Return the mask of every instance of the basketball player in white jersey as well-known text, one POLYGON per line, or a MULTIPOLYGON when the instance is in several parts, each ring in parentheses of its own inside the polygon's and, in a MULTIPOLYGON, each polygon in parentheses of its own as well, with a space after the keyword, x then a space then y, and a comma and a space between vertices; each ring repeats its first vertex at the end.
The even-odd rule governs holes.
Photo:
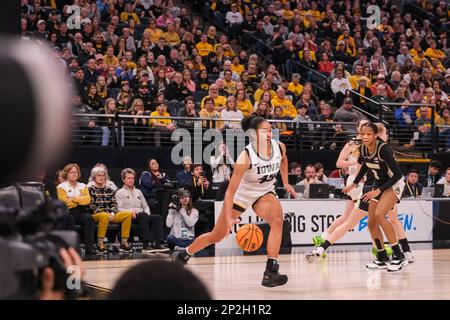
POLYGON ((173 256, 174 260, 186 263, 193 254, 210 245, 220 241, 230 234, 232 227, 240 221, 239 217, 247 208, 252 207, 255 213, 270 225, 270 231, 267 243, 267 250, 268 258, 262 282, 262 286, 271 287, 284 285, 288 280, 288 276, 278 273, 279 267, 277 260, 281 243, 282 233, 283 215, 281 205, 275 194, 276 175, 280 172, 284 186, 289 193, 295 198, 296 193, 288 181, 288 162, 285 145, 272 139, 272 133, 270 125, 265 118, 252 116, 242 119, 242 127, 244 131, 251 129, 251 143, 247 145, 237 159, 232 177, 225 195, 224 204, 218 219, 212 231, 199 236, 194 242, 183 251, 179 252, 173 256))
MULTIPOLYGON (((358 155, 359 144, 358 141, 362 140, 359 134, 361 127, 369 120, 363 119, 358 122, 356 130, 357 129, 358 134, 356 140, 352 140, 346 143, 339 155, 336 165, 337 168, 349 168, 349 175, 346 182, 346 186, 352 184, 359 171, 360 166, 358 162, 359 153, 358 155)), ((313 238, 314 244, 319 247, 324 242, 325 242, 338 226, 342 225, 347 219, 354 208, 355 204, 362 189, 362 182, 357 188, 353 189, 351 193, 343 197, 346 199, 346 205, 344 211, 340 217, 333 221, 333 223, 325 230, 321 236, 317 236, 313 238)))

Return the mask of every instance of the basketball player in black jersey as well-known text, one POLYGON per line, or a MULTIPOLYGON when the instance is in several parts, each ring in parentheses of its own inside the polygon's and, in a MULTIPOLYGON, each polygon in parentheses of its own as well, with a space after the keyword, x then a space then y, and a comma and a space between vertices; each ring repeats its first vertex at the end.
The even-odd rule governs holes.
POLYGON ((392 225, 386 218, 386 214, 400 201, 404 186, 403 176, 399 166, 395 160, 393 151, 390 146, 382 141, 378 136, 378 127, 372 123, 368 123, 361 128, 362 144, 360 148, 360 158, 361 168, 353 183, 344 189, 343 192, 347 193, 357 186, 364 176, 369 172, 374 183, 373 185, 365 183, 361 201, 369 203, 368 214, 368 227, 374 244, 377 249, 377 258, 374 262, 367 265, 368 268, 375 268, 386 269, 389 271, 398 271, 408 264, 400 247, 392 225), (393 250, 393 255, 391 262, 385 250, 383 236, 380 227, 381 226, 393 250))

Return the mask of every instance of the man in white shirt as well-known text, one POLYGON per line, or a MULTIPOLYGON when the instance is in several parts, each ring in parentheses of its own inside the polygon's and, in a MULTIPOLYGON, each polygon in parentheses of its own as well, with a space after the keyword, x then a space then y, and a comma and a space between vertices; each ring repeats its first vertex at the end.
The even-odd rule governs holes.
POLYGON ((304 170, 305 179, 301 180, 297 185, 304 185, 305 187, 303 198, 309 198, 309 185, 311 184, 315 184, 322 183, 318 178, 316 174, 316 171, 314 165, 310 164, 306 166, 305 171, 304 170))
POLYGON ((341 106, 346 94, 346 91, 352 89, 351 85, 348 79, 344 77, 344 74, 342 70, 337 70, 336 72, 336 76, 331 82, 331 88, 334 95, 334 103, 336 107, 340 107, 341 106))
POLYGON ((446 197, 450 197, 450 167, 448 167, 446 171, 445 176, 440 179, 436 184, 443 184, 444 186, 443 196, 446 197))
POLYGON ((230 27, 231 31, 230 38, 232 40, 237 39, 237 37, 240 31, 240 27, 242 22, 243 22, 243 17, 241 13, 240 13, 238 9, 238 5, 234 2, 231 6, 231 11, 228 11, 226 15, 226 20, 230 27))
POLYGON ((162 232, 162 217, 159 215, 152 215, 144 196, 140 190, 134 187, 136 173, 133 169, 127 168, 122 170, 121 174, 124 186, 116 192, 115 196, 119 211, 131 211, 134 224, 138 224, 140 227, 140 239, 143 243, 143 247, 142 251, 147 253, 168 252, 169 249, 161 246, 162 232), (152 235, 153 237, 153 241, 151 241, 152 235))

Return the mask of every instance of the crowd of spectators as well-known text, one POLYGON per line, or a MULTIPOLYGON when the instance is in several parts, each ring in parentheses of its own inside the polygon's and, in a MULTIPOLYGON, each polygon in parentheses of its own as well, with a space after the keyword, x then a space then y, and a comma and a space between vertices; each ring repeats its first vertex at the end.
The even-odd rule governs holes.
POLYGON ((431 143, 431 117, 435 118, 436 125, 441 126, 437 131, 442 141, 441 147, 448 151, 450 146, 448 113, 450 88, 449 28, 450 5, 444 1, 411 1, 416 8, 412 11, 406 11, 406 5, 400 8, 391 0, 351 1, 241 1, 213 0, 201 4, 202 12, 244 46, 253 48, 257 54, 273 65, 268 78, 269 68, 265 72, 260 87, 255 94, 255 100, 266 91, 270 92, 275 115, 277 106, 282 106, 282 113, 274 118, 294 118, 296 113, 300 113, 299 107, 306 105, 306 115, 312 120, 317 120, 323 109, 322 99, 338 111, 331 119, 341 122, 354 121, 363 116, 373 119, 380 116, 391 125, 393 136, 403 145, 415 145, 418 149, 431 143), (370 27, 371 20, 366 8, 371 5, 377 5, 380 9, 380 24, 370 27), (431 106, 426 107, 427 117, 420 116, 420 104, 430 104, 436 106, 432 116, 431 106), (284 93, 278 94, 277 87, 282 86, 285 78, 287 83, 284 93), (300 76, 301 80, 298 88, 294 85, 300 76), (312 84, 312 90, 305 90, 307 84, 312 84), (356 106, 361 113, 350 110, 356 106), (347 109, 344 101, 349 102, 347 109), (417 104, 408 108, 409 104, 417 104), (352 111, 350 115, 345 109, 352 111))
MULTIPOLYGON (((86 0, 72 1, 80 10, 80 25, 78 29, 68 9, 71 0, 64 6, 59 1, 22 0, 22 39, 39 43, 49 42, 55 54, 73 78, 75 113, 108 114, 108 118, 76 117, 72 124, 87 134, 95 144, 108 145, 114 140, 121 145, 152 141, 157 146, 161 145, 163 137, 178 127, 193 127, 194 121, 172 121, 171 116, 212 118, 202 123, 204 128, 239 129, 238 125, 229 121, 255 113, 270 119, 305 121, 352 122, 361 117, 380 116, 381 110, 402 144, 426 145, 430 138, 430 118, 435 117, 436 125, 450 125, 448 98, 450 93, 449 26, 450 6, 443 1, 435 2, 421 0, 416 3, 427 16, 423 18, 403 12, 389 0, 308 1, 304 0, 280 1, 213 0, 204 2, 194 1, 194 8, 179 7, 171 0, 86 0), (368 5, 378 5, 381 10, 380 24, 369 28, 367 9, 368 5), (422 117, 416 107, 405 107, 412 103, 435 103, 435 115, 428 107, 427 118, 422 117), (137 115, 118 124, 117 114, 137 115), (383 110, 378 103, 399 102, 403 106, 389 106, 383 110), (197 7, 204 15, 201 19, 195 11, 197 7), (202 23, 202 18, 211 21, 212 25, 202 23), (151 140, 145 133, 150 131, 154 133, 151 140), (151 119, 139 117, 144 115, 156 117, 151 119), (352 110, 355 105, 361 112, 352 110)), ((314 134, 319 125, 301 126, 295 134, 305 137, 307 148, 328 147, 326 138, 338 136, 346 130, 346 126, 332 125, 313 138, 318 144, 308 143, 308 134, 314 134)), ((286 123, 275 123, 274 127, 287 136, 294 133, 286 123)), ((450 148, 449 128, 440 128, 439 133, 445 142, 444 147, 450 148)))

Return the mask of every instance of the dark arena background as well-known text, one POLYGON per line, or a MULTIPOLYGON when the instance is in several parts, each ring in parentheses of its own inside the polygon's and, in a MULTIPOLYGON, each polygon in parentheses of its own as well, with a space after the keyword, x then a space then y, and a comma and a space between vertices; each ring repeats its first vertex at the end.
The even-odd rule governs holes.
MULTIPOLYGON (((192 0, 23 0, 2 4, 0 23, 3 38, 0 53, 1 82, 0 143, 3 153, 0 169, 0 299, 104 300, 116 299, 211 300, 333 300, 450 300, 450 4, 446 1, 424 0, 280 0, 192 0), (364 170, 358 191, 348 191, 358 174, 364 170), (365 209, 361 203, 377 195, 365 209)), ((205 315, 211 311, 182 306, 177 315, 205 315)), ((250 308, 249 314, 262 315, 267 309, 250 308)))

